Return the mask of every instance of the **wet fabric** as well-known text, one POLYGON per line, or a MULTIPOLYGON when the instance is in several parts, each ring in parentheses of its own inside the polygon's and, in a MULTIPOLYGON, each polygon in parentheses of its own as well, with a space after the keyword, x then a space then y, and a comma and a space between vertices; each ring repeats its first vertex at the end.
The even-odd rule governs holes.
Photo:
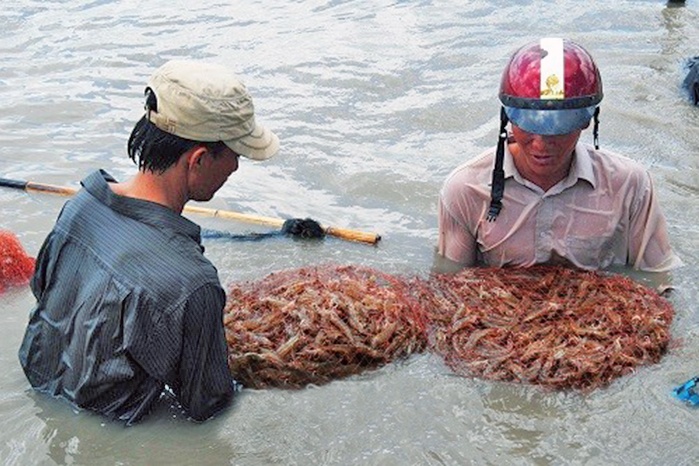
POLYGON ((491 149, 455 169, 448 177, 441 191, 439 201, 439 235, 438 248, 441 255, 462 265, 521 266, 566 263, 588 270, 606 268, 612 265, 627 265, 640 270, 657 272, 666 271, 682 263, 670 247, 665 218, 661 212, 650 175, 642 165, 625 157, 578 142, 569 175, 546 192, 517 173, 510 151, 506 149, 504 162, 505 186, 502 211, 495 222, 486 221, 490 200, 490 185, 495 150, 491 149))
POLYGON ((132 424, 148 413, 167 385, 188 415, 195 420, 204 420, 220 410, 232 398, 233 382, 227 367, 227 352, 222 319, 225 296, 214 267, 203 255, 199 226, 159 204, 115 195, 106 182, 115 180, 100 170, 83 179, 83 189, 65 205, 40 251, 31 287, 36 299, 19 352, 20 362, 31 385, 42 392, 67 399, 74 404, 132 424))

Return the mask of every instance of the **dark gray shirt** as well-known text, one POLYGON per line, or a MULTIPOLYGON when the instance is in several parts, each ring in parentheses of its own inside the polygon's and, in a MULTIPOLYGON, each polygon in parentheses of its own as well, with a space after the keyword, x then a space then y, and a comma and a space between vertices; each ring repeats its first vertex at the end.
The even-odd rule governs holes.
POLYGON ((39 253, 31 288, 37 300, 19 351, 20 362, 31 385, 40 391, 65 398, 79 407, 89 409, 132 424, 147 413, 167 385, 190 417, 196 420, 204 420, 225 406, 233 396, 233 381, 227 366, 227 351, 223 323, 225 296, 215 268, 203 255, 199 226, 159 204, 116 195, 106 183, 113 180, 106 172, 98 171, 82 180, 83 189, 65 205, 39 253))

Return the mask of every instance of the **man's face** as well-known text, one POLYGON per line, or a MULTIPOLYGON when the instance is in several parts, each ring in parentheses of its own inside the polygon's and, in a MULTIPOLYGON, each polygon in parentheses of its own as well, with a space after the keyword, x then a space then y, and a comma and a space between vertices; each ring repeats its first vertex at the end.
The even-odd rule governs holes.
POLYGON ((512 152, 518 171, 526 178, 543 188, 547 189, 565 177, 570 167, 575 146, 580 136, 582 130, 577 130, 568 134, 544 136, 527 132, 512 124, 512 132, 518 148, 512 152))
POLYGON ((195 183, 190 190, 190 199, 197 201, 209 201, 214 195, 223 185, 231 174, 237 170, 239 166, 239 155, 227 147, 215 155, 209 151, 202 155, 200 171, 195 183))

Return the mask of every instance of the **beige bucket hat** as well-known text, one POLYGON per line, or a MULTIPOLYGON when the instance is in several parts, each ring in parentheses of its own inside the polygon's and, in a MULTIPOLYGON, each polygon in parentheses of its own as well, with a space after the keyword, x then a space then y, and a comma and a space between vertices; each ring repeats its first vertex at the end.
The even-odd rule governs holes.
POLYGON ((221 141, 237 154, 255 160, 265 160, 275 155, 279 148, 279 139, 274 133, 256 122, 253 101, 242 81, 228 68, 216 64, 190 60, 172 60, 159 67, 149 79, 147 86, 154 92, 157 99, 157 112, 151 111, 147 113, 147 118, 162 130, 180 137, 201 142, 212 142, 221 141))

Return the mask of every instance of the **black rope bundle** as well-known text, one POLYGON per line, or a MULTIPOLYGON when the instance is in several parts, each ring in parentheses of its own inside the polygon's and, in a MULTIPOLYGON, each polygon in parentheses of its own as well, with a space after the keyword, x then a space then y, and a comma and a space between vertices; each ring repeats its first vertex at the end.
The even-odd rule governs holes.
POLYGON ((320 239, 324 238, 326 234, 324 228, 315 220, 308 218, 303 219, 299 218, 292 218, 285 221, 282 226, 281 230, 261 233, 255 233, 235 234, 223 231, 207 229, 202 229, 201 233, 202 239, 223 239, 237 241, 257 241, 269 238, 283 236, 289 236, 302 239, 320 239))
POLYGON ((304 239, 322 239, 325 235, 325 231, 317 221, 309 218, 302 219, 298 218, 292 218, 285 221, 281 229, 281 233, 304 239))

